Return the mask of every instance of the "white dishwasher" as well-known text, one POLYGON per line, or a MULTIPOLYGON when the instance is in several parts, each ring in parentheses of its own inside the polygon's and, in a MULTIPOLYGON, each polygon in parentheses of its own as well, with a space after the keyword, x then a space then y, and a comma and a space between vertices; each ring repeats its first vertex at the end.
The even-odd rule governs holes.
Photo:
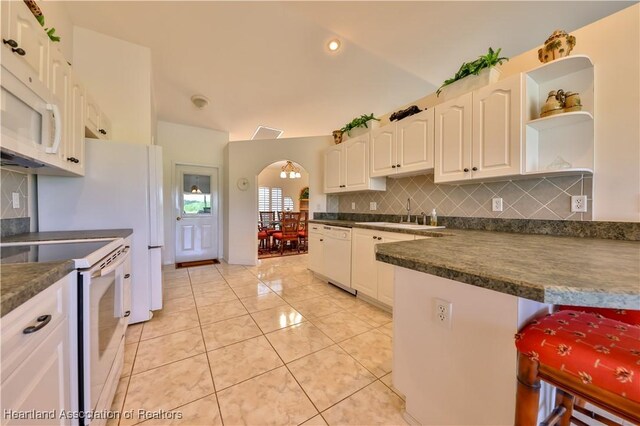
POLYGON ((351 229, 347 228, 331 226, 323 226, 324 254, 324 274, 331 282, 351 289, 351 229))

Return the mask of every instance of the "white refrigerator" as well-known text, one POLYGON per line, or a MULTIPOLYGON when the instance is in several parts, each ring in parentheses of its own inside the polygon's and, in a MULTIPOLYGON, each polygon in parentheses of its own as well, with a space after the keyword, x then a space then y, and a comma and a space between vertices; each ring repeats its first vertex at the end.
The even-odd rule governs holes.
POLYGON ((162 274, 161 249, 164 243, 162 184, 163 178, 162 147, 93 139, 85 139, 85 176, 76 178, 48 176, 37 176, 38 219, 39 231, 54 231, 129 228, 133 229, 132 242, 132 305, 130 323, 150 320, 153 310, 162 309, 162 274))

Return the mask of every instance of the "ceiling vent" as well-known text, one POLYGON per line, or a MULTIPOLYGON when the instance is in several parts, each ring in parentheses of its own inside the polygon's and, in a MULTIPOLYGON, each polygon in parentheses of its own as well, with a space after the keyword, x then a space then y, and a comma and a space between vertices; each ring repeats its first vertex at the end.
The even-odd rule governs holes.
POLYGON ((268 127, 259 125, 251 138, 252 140, 265 139, 277 139, 282 135, 284 131, 279 129, 273 128, 268 127))

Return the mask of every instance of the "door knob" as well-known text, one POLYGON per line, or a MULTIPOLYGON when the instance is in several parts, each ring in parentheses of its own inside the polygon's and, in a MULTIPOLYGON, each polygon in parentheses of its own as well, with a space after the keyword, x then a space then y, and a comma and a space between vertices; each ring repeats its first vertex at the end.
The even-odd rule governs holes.
POLYGON ((179 215, 177 218, 176 216, 176 220, 179 221, 182 219, 179 215))

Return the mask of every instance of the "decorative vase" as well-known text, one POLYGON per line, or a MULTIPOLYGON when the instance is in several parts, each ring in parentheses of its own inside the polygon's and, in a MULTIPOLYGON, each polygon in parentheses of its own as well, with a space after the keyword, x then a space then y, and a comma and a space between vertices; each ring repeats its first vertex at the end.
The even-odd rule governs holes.
POLYGON ((566 92, 565 97, 564 112, 573 112, 582 110, 582 106, 580 97, 578 93, 570 92, 566 92))
POLYGON ((438 98, 444 101, 458 97, 458 96, 496 82, 500 79, 501 71, 496 67, 484 68, 478 75, 470 75, 443 87, 438 98))
POLYGON ((561 113, 563 113, 564 104, 558 97, 558 92, 554 91, 550 91, 547 99, 545 103, 542 107, 540 116, 541 118, 561 113))
POLYGON ((336 144, 340 144, 342 142, 343 138, 343 132, 340 130, 334 130, 332 133, 334 139, 334 143, 336 144))
POLYGON ((543 47, 538 50, 538 56, 540 61, 544 63, 560 58, 568 56, 572 50, 576 43, 575 37, 570 35, 566 32, 561 30, 556 30, 545 42, 543 47))

